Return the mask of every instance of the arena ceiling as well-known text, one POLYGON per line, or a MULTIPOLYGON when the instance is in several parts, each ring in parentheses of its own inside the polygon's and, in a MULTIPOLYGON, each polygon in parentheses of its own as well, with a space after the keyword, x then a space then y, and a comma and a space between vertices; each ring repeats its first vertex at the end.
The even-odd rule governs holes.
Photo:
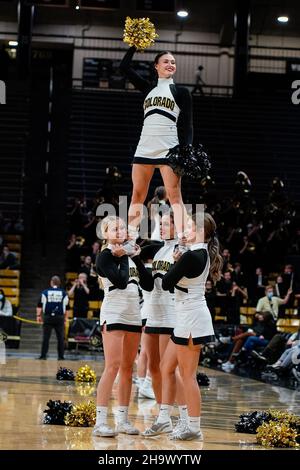
MULTIPOLYGON (((69 8, 45 7, 36 7, 35 24, 64 24, 103 25, 112 26, 119 25, 123 26, 126 15, 135 16, 148 16, 152 18, 158 28, 178 30, 182 27, 186 30, 220 33, 222 42, 231 42, 233 33, 233 22, 234 0, 177 0, 177 8, 182 7, 189 11, 189 17, 185 19, 178 19, 175 12, 171 13, 151 13, 135 9, 136 0, 120 0, 120 10, 75 10, 76 0, 69 0, 70 4, 69 8)), ((300 0, 251 0, 251 33, 282 36, 300 36, 300 0), (283 14, 288 15, 291 20, 286 24, 279 24, 275 18, 283 14)), ((0 21, 17 21, 17 0, 0 0, 0 21)))

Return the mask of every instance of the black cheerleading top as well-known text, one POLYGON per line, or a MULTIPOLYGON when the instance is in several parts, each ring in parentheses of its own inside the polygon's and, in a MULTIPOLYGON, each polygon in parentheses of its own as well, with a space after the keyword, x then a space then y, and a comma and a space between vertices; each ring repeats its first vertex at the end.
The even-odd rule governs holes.
POLYGON ((192 144, 193 138, 192 109, 192 99, 189 91, 186 87, 179 86, 174 83, 172 78, 159 78, 153 83, 143 78, 129 65, 136 50, 134 46, 128 50, 120 64, 120 69, 137 89, 143 93, 145 97, 144 104, 144 123, 138 146, 135 153, 134 163, 166 164, 165 158, 169 150, 179 144, 184 145, 192 144), (178 137, 178 123, 180 123, 182 130, 182 134, 178 137))
POLYGON ((181 256, 181 257, 171 268, 164 276, 162 282, 162 286, 163 290, 170 290, 174 289, 182 278, 192 279, 197 278, 203 273, 207 264, 208 254, 205 249, 197 249, 192 251, 188 251, 181 256))

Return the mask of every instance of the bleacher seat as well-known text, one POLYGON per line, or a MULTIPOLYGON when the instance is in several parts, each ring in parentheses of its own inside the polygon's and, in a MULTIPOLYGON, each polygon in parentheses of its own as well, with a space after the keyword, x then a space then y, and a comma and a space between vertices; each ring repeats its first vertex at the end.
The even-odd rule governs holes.
POLYGON ((282 319, 278 319, 276 324, 277 326, 278 331, 283 332, 289 332, 293 333, 297 331, 300 327, 300 319, 280 318, 282 319))

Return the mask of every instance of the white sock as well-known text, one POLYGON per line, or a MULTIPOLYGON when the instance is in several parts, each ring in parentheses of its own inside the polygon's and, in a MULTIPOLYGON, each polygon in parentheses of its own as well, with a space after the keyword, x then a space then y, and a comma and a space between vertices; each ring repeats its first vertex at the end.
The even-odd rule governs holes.
POLYGON ((187 406, 185 405, 180 405, 178 406, 179 410, 180 418, 182 421, 188 422, 188 415, 187 406))
POLYGON ((160 407, 159 415, 157 419, 157 423, 164 423, 169 421, 172 408, 174 408, 170 405, 166 404, 162 404, 160 407))
POLYGON ((107 424, 107 419, 108 407, 104 406, 97 406, 96 409, 96 426, 107 424))
POLYGON ((120 424, 124 423, 128 421, 128 406, 118 406, 117 416, 117 420, 118 424, 120 424))
POLYGON ((192 417, 188 416, 188 424, 190 429, 194 432, 199 432, 200 430, 200 417, 192 417))
POLYGON ((151 376, 146 376, 143 383, 143 388, 152 387, 152 380, 151 376))

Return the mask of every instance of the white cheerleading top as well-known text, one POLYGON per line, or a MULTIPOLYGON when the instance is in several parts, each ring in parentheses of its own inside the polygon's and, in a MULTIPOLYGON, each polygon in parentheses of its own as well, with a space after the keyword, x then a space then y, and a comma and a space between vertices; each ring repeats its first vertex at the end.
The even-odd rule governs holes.
POLYGON ((175 245, 179 242, 176 240, 166 240, 163 245, 154 256, 152 264, 152 275, 154 279, 154 286, 147 301, 147 307, 145 304, 145 309, 147 309, 147 320, 146 327, 159 328, 174 328, 176 319, 175 318, 175 294, 168 291, 164 291, 162 288, 162 279, 174 263, 173 254, 175 245))

